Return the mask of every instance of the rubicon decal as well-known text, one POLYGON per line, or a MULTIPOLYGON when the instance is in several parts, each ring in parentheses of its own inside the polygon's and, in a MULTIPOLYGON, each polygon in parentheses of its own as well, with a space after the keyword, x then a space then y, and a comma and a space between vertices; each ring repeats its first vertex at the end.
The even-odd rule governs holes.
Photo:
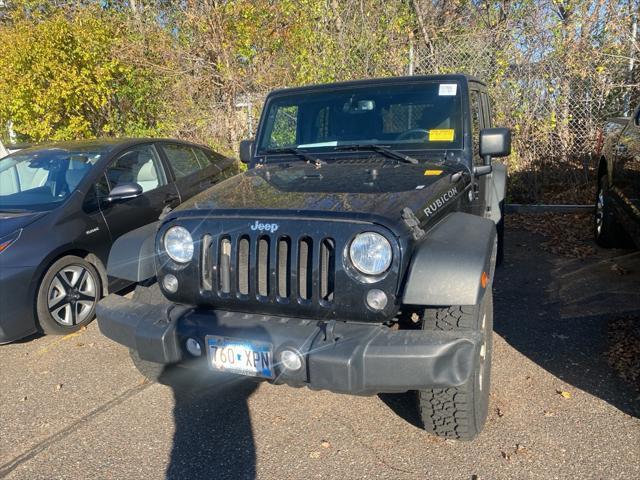
POLYGON ((251 230, 256 231, 256 230, 261 231, 265 231, 273 233, 277 231, 279 227, 279 225, 275 223, 272 223, 268 224, 262 223, 257 220, 256 220, 254 224, 250 226, 251 230))
POLYGON ((423 210, 427 217, 428 217, 434 214, 450 200, 456 197, 458 193, 457 187, 454 187, 449 190, 443 194, 434 201, 426 208, 423 210))

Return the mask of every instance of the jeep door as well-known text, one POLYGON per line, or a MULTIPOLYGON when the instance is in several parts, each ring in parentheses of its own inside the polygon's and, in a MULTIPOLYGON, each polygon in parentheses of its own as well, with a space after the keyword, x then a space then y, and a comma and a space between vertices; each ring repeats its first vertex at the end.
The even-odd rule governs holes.
MULTIPOLYGON (((480 156, 479 151, 479 138, 480 130, 486 128, 490 128, 490 116, 486 110, 482 95, 486 96, 486 92, 477 85, 470 82, 469 89, 469 106, 471 118, 471 133, 473 144, 473 167, 483 165, 483 160, 480 156)), ((474 184, 471 186, 474 191, 474 198, 472 202, 472 213, 480 216, 484 216, 486 212, 487 194, 491 179, 489 175, 484 175, 474 179, 474 184)))
POLYGON ((99 196, 101 210, 104 216, 111 235, 112 241, 124 234, 134 229, 156 221, 165 207, 173 208, 180 203, 180 198, 175 185, 166 171, 154 143, 148 143, 132 147, 119 154, 105 169, 105 176, 96 185, 99 196), (125 200, 119 200, 110 202, 106 200, 105 194, 118 185, 126 183, 138 183, 142 188, 143 193, 138 197, 125 200))
POLYGON ((640 109, 638 109, 621 134, 617 144, 613 146, 616 153, 614 164, 613 185, 613 193, 619 199, 625 218, 620 218, 628 232, 635 237, 636 242, 640 241, 640 109))
POLYGON ((192 145, 173 142, 162 142, 160 146, 166 162, 174 175, 177 188, 183 202, 213 185, 218 181, 226 159, 222 156, 211 151, 192 145))

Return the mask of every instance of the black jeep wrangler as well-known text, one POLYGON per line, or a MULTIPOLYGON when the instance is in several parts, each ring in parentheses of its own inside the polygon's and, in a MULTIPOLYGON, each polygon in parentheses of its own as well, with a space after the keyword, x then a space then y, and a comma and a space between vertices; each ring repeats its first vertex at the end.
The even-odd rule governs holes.
POLYGON ((416 391, 416 404, 427 431, 449 438, 472 439, 480 432, 487 414, 492 346, 492 283, 495 266, 501 255, 506 168, 493 160, 510 154, 510 131, 493 127, 488 94, 484 83, 460 74, 357 81, 274 91, 267 98, 255 140, 241 143, 241 158, 250 168, 195 196, 154 225, 132 232, 115 243, 109 261, 110 274, 137 282, 156 277, 162 298, 149 301, 143 294, 133 300, 110 294, 97 307, 100 330, 108 337, 130 348, 136 365, 148 376, 160 366, 176 364, 263 378, 272 382, 359 395, 416 391))

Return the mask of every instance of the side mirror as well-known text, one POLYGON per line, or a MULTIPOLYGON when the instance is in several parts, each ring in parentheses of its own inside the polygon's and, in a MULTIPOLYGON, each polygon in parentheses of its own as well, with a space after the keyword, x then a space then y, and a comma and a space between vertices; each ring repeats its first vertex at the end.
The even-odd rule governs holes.
POLYGON ((143 191, 142 186, 136 183, 124 183, 114 187, 109 193, 109 195, 104 199, 108 202, 113 202, 117 201, 130 199, 135 198, 142 195, 143 191))
POLYGON ((493 157, 504 157, 510 155, 511 151, 511 131, 506 128, 489 128, 480 130, 480 139, 479 152, 481 157, 485 160, 485 164, 490 164, 490 159, 493 157))
POLYGON ((254 142, 251 140, 241 140, 239 148, 240 159, 242 163, 249 164, 253 157, 254 142))

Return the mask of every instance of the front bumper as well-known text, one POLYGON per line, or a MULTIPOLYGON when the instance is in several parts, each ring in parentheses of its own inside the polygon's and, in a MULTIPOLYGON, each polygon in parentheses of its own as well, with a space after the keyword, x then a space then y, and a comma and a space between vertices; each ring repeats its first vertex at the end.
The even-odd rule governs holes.
POLYGON ((34 314, 34 301, 31 295, 30 285, 35 271, 35 267, 9 267, 5 265, 0 265, 0 344, 7 343, 20 339, 36 332, 36 324, 34 314))
POLYGON ((275 365, 277 382, 343 393, 362 394, 390 393, 461 385, 471 376, 481 340, 480 333, 470 333, 410 330, 394 330, 378 324, 361 324, 333 321, 296 319, 208 309, 204 310, 171 304, 161 305, 141 304, 113 294, 98 303, 97 316, 100 329, 104 335, 136 351, 143 360, 166 364, 191 360, 184 348, 185 340, 190 337, 198 340, 204 350, 204 336, 211 335, 271 343, 275 360, 283 348, 295 348, 304 356, 305 366, 299 374, 284 372, 275 365))

